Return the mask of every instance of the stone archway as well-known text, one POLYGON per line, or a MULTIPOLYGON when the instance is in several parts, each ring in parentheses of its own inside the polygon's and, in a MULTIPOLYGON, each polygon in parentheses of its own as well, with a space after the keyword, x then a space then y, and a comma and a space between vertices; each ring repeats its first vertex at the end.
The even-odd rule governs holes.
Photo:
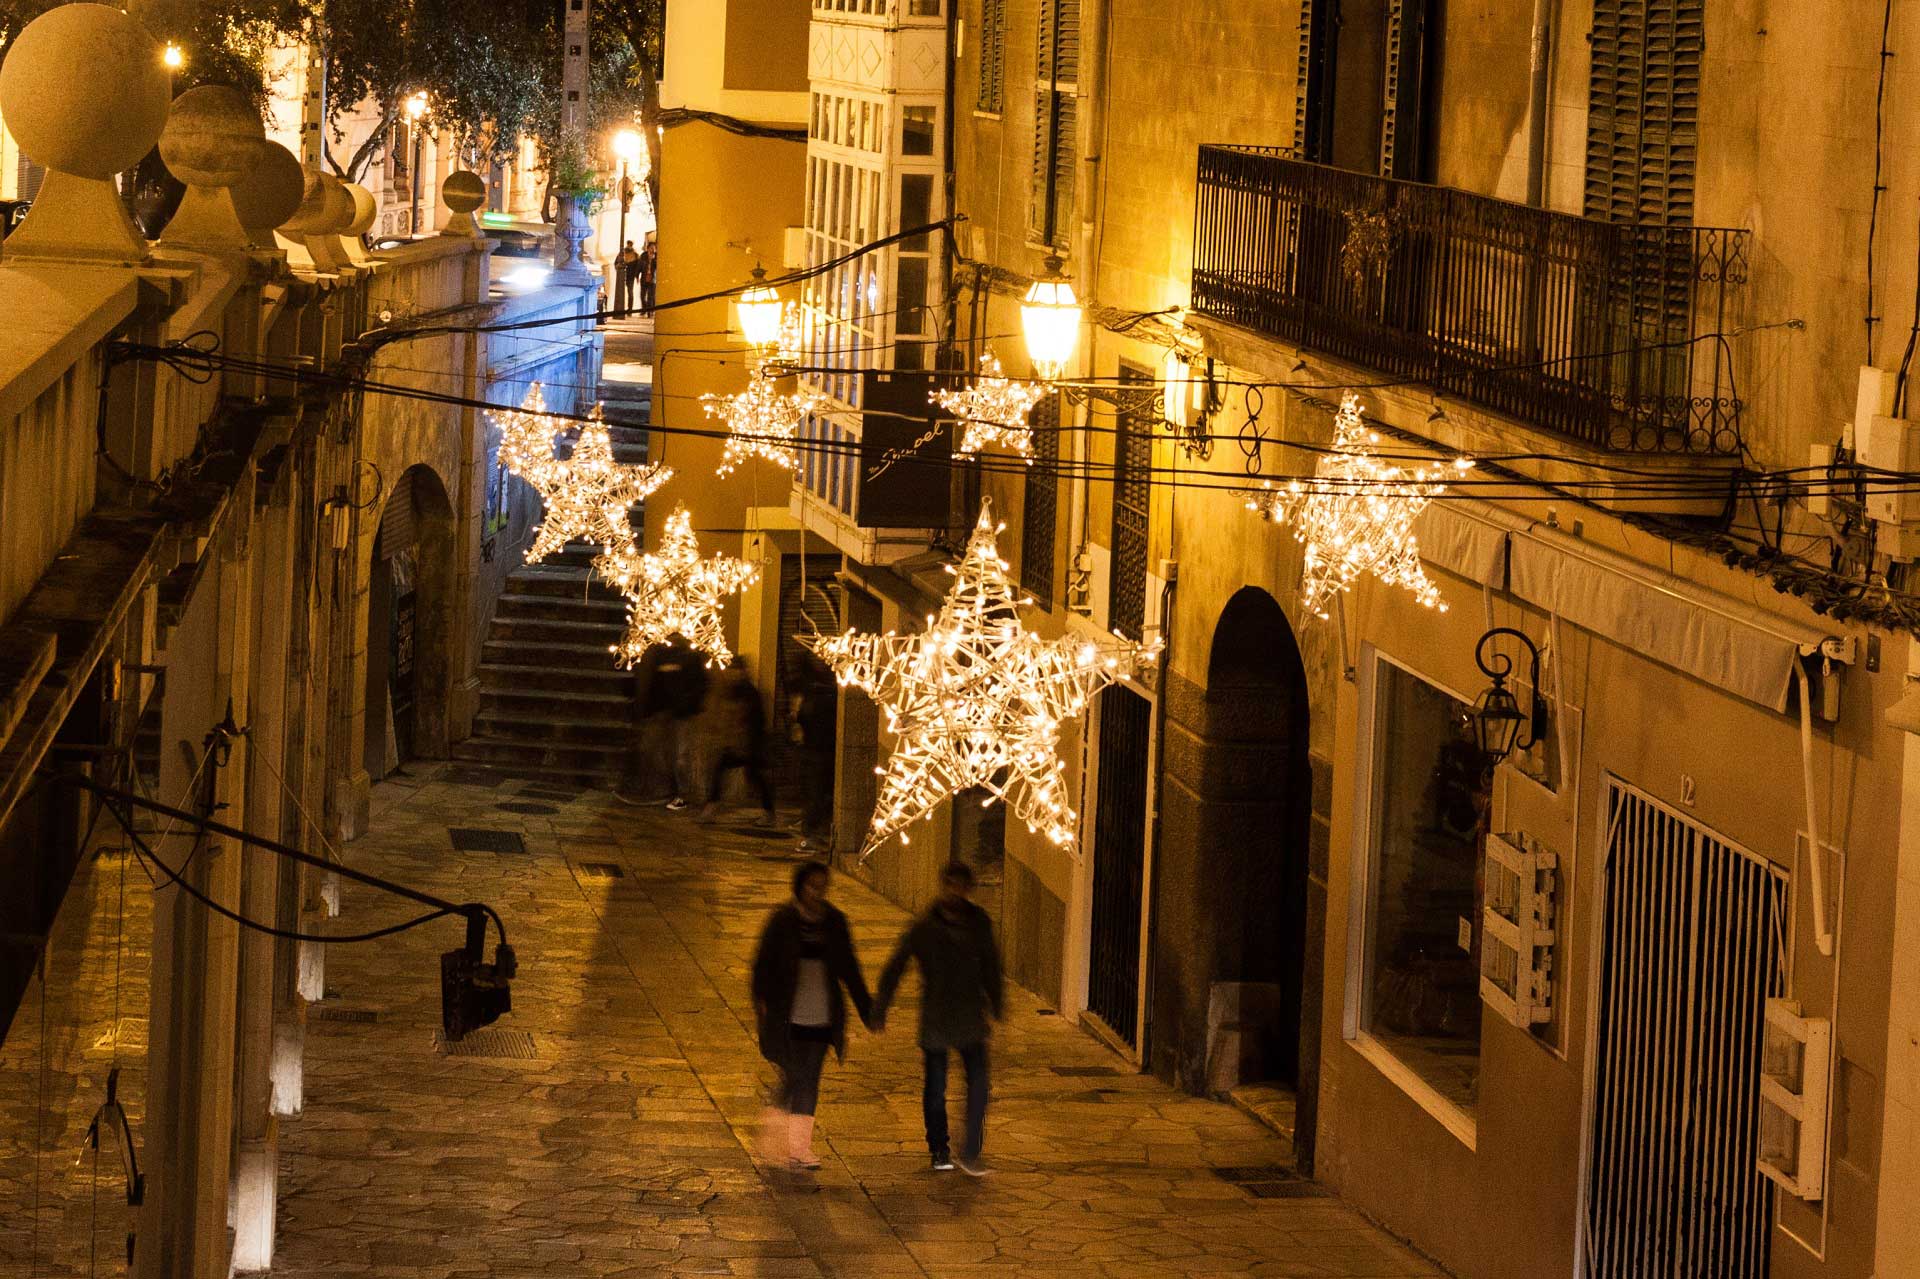
POLYGON ((392 485, 382 505, 368 569, 364 757, 367 774, 376 781, 408 758, 444 759, 449 755, 455 618, 456 542, 453 509, 443 481, 429 465, 410 466, 392 485))
POLYGON ((1309 699, 1305 671, 1291 626, 1277 601, 1259 587, 1244 587, 1231 597, 1214 627, 1205 689, 1175 689, 1169 701, 1164 832, 1156 858, 1157 924, 1154 1069, 1198 1093, 1257 1079, 1281 1084, 1296 1096, 1296 1153, 1310 1168, 1313 1096, 1317 1074, 1320 964, 1310 937, 1324 927, 1325 896, 1308 875, 1313 784, 1308 752, 1309 699))

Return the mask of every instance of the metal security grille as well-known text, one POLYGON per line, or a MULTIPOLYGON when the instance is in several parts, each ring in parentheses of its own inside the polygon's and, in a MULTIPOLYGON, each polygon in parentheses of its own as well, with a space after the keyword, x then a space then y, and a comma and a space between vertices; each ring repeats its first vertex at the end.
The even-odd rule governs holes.
POLYGON ((1595 0, 1592 30, 1585 207, 1589 216, 1613 221, 1687 225, 1692 222, 1700 75, 1704 41, 1704 0, 1595 0))
POLYGON ((1758 1135, 1757 1105, 1765 1000, 1783 992, 1788 883, 1780 870, 1631 787, 1610 781, 1591 1162, 1585 1225, 1586 1274, 1593 1279, 1761 1279, 1767 1274, 1772 1201, 1767 1182, 1756 1169, 1758 1135))
MULTIPOLYGON (((1117 421, 1109 609, 1109 625, 1128 638, 1139 640, 1143 632, 1150 513, 1153 417, 1122 412, 1117 421)), ((1147 373, 1123 364, 1120 371, 1123 381, 1147 382, 1147 373)))
POLYGON ((1145 850, 1146 791, 1151 703, 1130 689, 1112 686, 1099 696, 1099 764, 1095 816, 1088 1008, 1116 1034, 1137 1049, 1140 1045, 1138 1019, 1145 850))
POLYGON ((1065 249, 1070 222, 1077 148, 1077 73, 1079 0, 1040 0, 1035 88, 1035 111, 1028 230, 1032 241, 1065 249))
POLYGON ((1000 113, 1003 103, 1005 10, 1003 0, 981 0, 979 26, 979 74, 976 107, 982 112, 1000 113))
POLYGON ((1043 608, 1051 605, 1053 594, 1056 523, 1058 508, 1058 482, 1054 469, 1059 457, 1059 392, 1047 395, 1032 411, 1033 452, 1037 465, 1026 473, 1021 535, 1020 586, 1043 608))

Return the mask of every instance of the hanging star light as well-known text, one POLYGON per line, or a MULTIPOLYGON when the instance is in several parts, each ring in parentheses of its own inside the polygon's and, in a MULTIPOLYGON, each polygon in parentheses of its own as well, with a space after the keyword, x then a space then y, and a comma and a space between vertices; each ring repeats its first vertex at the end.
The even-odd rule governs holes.
POLYGON ((565 459, 554 456, 553 441, 566 422, 544 412, 544 403, 536 384, 519 410, 498 415, 503 428, 500 461, 536 489, 543 502, 544 516, 526 556, 527 563, 539 563, 574 540, 617 549, 633 541, 629 511, 668 480, 673 472, 662 464, 628 465, 614 459, 609 429, 597 403, 580 429, 570 454, 565 459))
POLYGON ((677 632, 692 647, 707 654, 709 666, 724 666, 733 656, 726 643, 720 616, 721 598, 741 591, 760 577, 761 565, 719 553, 702 560, 686 506, 679 506, 667 520, 658 551, 643 553, 631 544, 602 554, 594 563, 594 570, 629 599, 627 629, 620 643, 611 647, 619 665, 630 668, 639 663, 647 651, 677 632))
POLYGON ((985 504, 959 567, 948 566, 956 579, 939 612, 920 635, 846 633, 800 640, 834 670, 841 684, 863 689, 883 708, 895 745, 884 769, 863 856, 906 827, 961 790, 978 786, 1005 802, 1034 830, 1063 848, 1074 845, 1077 817, 1065 800, 1064 765, 1057 753, 1062 725, 1083 714, 1094 693, 1158 659, 1161 641, 1145 644, 1040 638, 1021 626, 1016 595, 999 552, 989 504, 985 504))
MULTIPOLYGON (((1422 567, 1412 522, 1431 500, 1445 492, 1443 467, 1436 465, 1409 472, 1376 456, 1381 437, 1365 427, 1357 397, 1347 393, 1337 414, 1332 449, 1323 455, 1311 480, 1294 479, 1278 489, 1269 482, 1247 500, 1248 508, 1277 523, 1291 523, 1295 538, 1306 547, 1302 591, 1305 608, 1325 620, 1330 602, 1365 572, 1388 584, 1407 588, 1424 607, 1447 609, 1422 567)), ((1456 473, 1470 469, 1472 461, 1462 458, 1454 462, 1456 473)))
POLYGON ((771 376, 753 375, 745 391, 725 396, 710 394, 700 397, 707 415, 727 422, 728 434, 716 474, 724 477, 750 458, 761 457, 791 471, 796 465, 796 440, 806 417, 818 409, 823 401, 815 393, 805 390, 783 395, 775 391, 771 376))
POLYGON ((1031 463, 1032 431, 1027 416, 1047 391, 1043 385, 1010 380, 1004 376, 1000 362, 991 352, 981 356, 979 374, 972 385, 961 391, 935 390, 930 398, 941 408, 954 415, 965 427, 954 456, 973 455, 992 444, 1010 449, 1031 463))

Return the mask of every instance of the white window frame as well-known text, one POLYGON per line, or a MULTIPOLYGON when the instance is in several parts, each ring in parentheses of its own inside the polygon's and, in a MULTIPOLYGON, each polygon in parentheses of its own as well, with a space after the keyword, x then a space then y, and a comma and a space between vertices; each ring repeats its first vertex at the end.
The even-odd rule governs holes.
POLYGON ((1355 815, 1351 845, 1346 975, 1343 996, 1343 1037, 1345 1042, 1469 1150, 1477 1149, 1477 1116, 1452 1102, 1363 1026, 1363 1007, 1372 977, 1374 872, 1373 847, 1376 824, 1375 781, 1379 767, 1383 709, 1377 692, 1381 667, 1389 664, 1469 706, 1474 699, 1369 643, 1363 643, 1360 657, 1364 674, 1359 690, 1356 744, 1350 811, 1355 815))

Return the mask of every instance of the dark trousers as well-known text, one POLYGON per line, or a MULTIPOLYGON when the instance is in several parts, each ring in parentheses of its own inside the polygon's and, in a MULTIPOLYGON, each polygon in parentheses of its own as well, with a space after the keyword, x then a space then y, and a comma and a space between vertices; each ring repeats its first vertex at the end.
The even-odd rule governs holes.
POLYGON ((824 837, 831 828, 833 815, 835 772, 835 760, 831 750, 802 747, 801 757, 804 804, 802 830, 807 836, 824 837))
POLYGON ((630 313, 633 306, 635 279, 631 272, 619 269, 616 273, 616 310, 622 314, 630 313))
POLYGON ((779 1065, 781 1080, 779 1095, 776 1099, 779 1108, 798 1115, 813 1115, 816 1109, 821 1076, 828 1045, 824 1039, 803 1039, 796 1036, 789 1041, 783 1060, 779 1065))
POLYGON ((757 788, 765 811, 770 818, 775 812, 774 788, 764 754, 723 749, 714 765, 707 795, 708 803, 718 803, 726 773, 736 768, 745 770, 749 784, 757 788))
MULTIPOLYGON (((963 1159, 974 1160, 981 1152, 989 1091, 988 1045, 983 1041, 958 1048, 966 1078, 966 1133, 960 1154, 963 1159)), ((946 1154, 951 1150, 946 1102, 949 1051, 923 1050, 925 1071, 923 1097, 923 1110, 929 1150, 934 1154, 946 1154)))

